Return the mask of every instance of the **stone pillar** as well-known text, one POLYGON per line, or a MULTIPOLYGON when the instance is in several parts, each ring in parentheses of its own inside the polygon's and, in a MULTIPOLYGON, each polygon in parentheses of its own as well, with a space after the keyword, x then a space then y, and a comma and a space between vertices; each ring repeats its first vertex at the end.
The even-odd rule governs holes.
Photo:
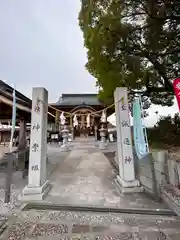
POLYGON ((132 145, 131 132, 130 123, 129 110, 128 99, 127 88, 116 88, 114 95, 115 101, 116 122, 117 138, 117 154, 119 166, 119 174, 117 177, 117 182, 122 192, 138 192, 142 190, 143 189, 139 188, 140 184, 138 180, 135 179, 135 174, 134 161, 132 145), (123 101, 121 100, 123 97, 123 101))
POLYGON ((35 200, 42 200, 48 192, 50 188, 49 182, 47 180, 46 167, 47 145, 47 123, 48 101, 48 93, 46 89, 42 88, 33 88, 32 103, 31 127, 30 155, 29 164, 28 185, 24 189, 22 194, 20 200, 28 201, 35 200))
POLYGON ((24 149, 26 146, 26 123, 24 119, 20 119, 20 123, 19 136, 19 140, 18 149, 24 149))

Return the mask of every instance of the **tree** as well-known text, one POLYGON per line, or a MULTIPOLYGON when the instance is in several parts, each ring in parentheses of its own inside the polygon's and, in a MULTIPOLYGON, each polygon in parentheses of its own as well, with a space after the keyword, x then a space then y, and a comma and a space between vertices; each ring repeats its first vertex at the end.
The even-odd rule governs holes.
POLYGON ((170 106, 173 104, 174 95, 172 86, 172 82, 180 73, 179 59, 180 55, 180 3, 176 0, 98 0, 82 0, 81 10, 79 14, 79 23, 83 32, 85 45, 88 50, 88 60, 86 67, 91 74, 97 79, 97 86, 99 86, 100 97, 107 100, 113 99, 112 98, 115 87, 128 87, 130 93, 134 93, 138 90, 150 99, 152 103, 170 106))

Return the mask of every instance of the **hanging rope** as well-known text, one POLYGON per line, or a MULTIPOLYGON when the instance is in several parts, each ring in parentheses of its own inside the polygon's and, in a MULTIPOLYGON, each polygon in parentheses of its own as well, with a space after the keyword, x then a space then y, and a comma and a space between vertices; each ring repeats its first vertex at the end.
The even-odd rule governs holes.
MULTIPOLYGON (((123 101, 123 96, 120 100, 115 103, 114 103, 107 107, 101 110, 92 112, 91 113, 87 113, 90 114, 92 116, 94 116, 100 114, 104 111, 106 112, 107 110, 111 108, 117 103, 121 101, 123 101)), ((75 114, 75 113, 68 112, 61 110, 60 110, 56 108, 51 105, 48 105, 48 107, 60 113, 64 112, 64 114, 70 116, 74 116, 75 114)), ((87 114, 86 114, 80 113, 81 114, 76 113, 76 117, 77 116, 87 116, 87 114)))

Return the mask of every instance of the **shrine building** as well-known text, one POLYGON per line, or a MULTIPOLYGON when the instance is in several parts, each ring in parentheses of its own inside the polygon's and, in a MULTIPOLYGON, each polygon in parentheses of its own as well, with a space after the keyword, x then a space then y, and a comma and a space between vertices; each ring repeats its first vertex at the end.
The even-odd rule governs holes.
MULTIPOLYGON (((67 124, 72 127, 73 127, 73 116, 76 115, 77 117, 78 123, 80 128, 84 126, 86 126, 87 122, 86 119, 88 114, 90 114, 90 124, 92 128, 99 125, 100 120, 102 112, 102 111, 106 106, 103 102, 99 100, 98 95, 99 94, 62 94, 62 95, 56 103, 49 104, 53 107, 61 111, 63 111, 65 116, 67 120, 67 124)), ((52 112, 56 117, 56 122, 58 122, 60 118, 60 112, 56 111, 52 112)), ((107 113, 107 117, 113 113, 115 109, 108 109, 106 115, 107 113)))
MULTIPOLYGON (((87 117, 90 113, 90 126, 94 129, 96 125, 99 129, 100 118, 101 118, 102 111, 106 106, 103 102, 98 99, 98 94, 63 94, 56 103, 51 103, 48 108, 48 132, 60 130, 59 129, 60 115, 63 111, 66 118, 66 122, 69 126, 70 130, 73 130, 73 118, 75 114, 77 116, 78 124, 76 135, 80 135, 81 129, 87 125, 87 117)), ((11 123, 12 116, 13 96, 13 88, 2 80, 0 80, 0 142, 4 141, 4 140, 8 141, 10 137, 10 128, 2 128, 2 124, 6 124, 11 123)), ((26 128, 26 123, 30 123, 31 117, 32 100, 28 98, 18 91, 16 91, 16 126, 24 126, 23 128, 26 128)), ((109 108, 106 113, 107 117, 111 115, 114 111, 114 108, 109 108)), ((15 131, 21 131, 22 128, 19 129, 15 131)), ((30 131, 28 129, 22 131, 30 131)))

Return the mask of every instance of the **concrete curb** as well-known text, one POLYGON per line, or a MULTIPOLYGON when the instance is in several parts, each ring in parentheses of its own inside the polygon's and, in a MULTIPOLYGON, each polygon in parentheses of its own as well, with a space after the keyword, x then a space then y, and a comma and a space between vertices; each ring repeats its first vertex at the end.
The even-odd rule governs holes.
POLYGON ((37 210, 42 210, 61 211, 67 211, 86 212, 90 212, 109 213, 116 213, 133 214, 152 215, 176 216, 176 214, 172 211, 168 209, 156 209, 136 208, 122 208, 106 207, 94 206, 86 205, 88 206, 71 205, 57 204, 45 203, 41 203, 33 202, 31 203, 27 203, 22 210, 22 211, 37 210))

